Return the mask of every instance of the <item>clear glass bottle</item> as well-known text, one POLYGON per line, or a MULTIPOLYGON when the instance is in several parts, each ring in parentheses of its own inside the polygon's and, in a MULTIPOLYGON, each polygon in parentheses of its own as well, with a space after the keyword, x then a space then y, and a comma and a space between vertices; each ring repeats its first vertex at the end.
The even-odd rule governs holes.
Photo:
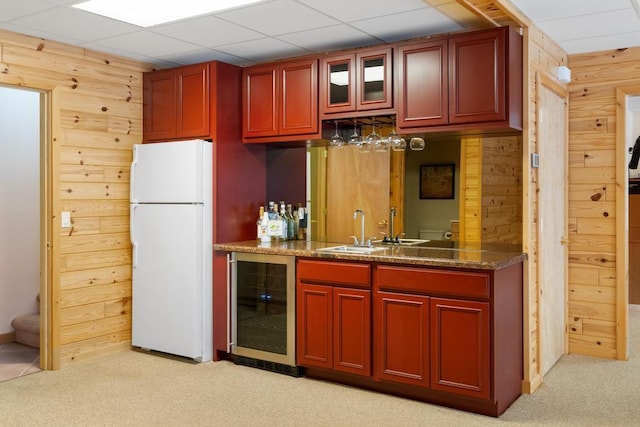
POLYGON ((292 212, 292 205, 287 203, 286 208, 287 230, 287 236, 288 240, 294 240, 296 236, 294 234, 294 218, 292 212))
POLYGON ((280 212, 279 216, 282 223, 282 227, 281 240, 287 240, 288 238, 288 228, 286 215, 286 211, 285 202, 281 200, 280 205, 280 212))
POLYGON ((256 222, 257 230, 257 240, 261 240, 262 232, 262 224, 264 213, 264 206, 260 206, 259 209, 259 213, 258 218, 256 222))

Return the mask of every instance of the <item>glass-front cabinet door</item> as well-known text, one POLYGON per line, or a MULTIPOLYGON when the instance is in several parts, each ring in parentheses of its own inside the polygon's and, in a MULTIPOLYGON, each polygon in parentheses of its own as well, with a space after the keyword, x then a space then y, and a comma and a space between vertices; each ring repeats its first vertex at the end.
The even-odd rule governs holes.
POLYGON ((391 48, 372 50, 357 53, 358 71, 358 83, 356 96, 358 101, 357 110, 365 110, 389 108, 393 107, 392 98, 392 83, 391 48))
POLYGON ((321 114, 323 115, 390 108, 393 106, 392 85, 392 48, 379 48, 328 56, 322 59, 321 65, 320 82, 321 114))
POLYGON ((323 58, 321 69, 321 87, 322 113, 335 113, 353 111, 356 109, 356 87, 355 80, 356 74, 354 69, 355 65, 355 54, 345 54, 323 58))

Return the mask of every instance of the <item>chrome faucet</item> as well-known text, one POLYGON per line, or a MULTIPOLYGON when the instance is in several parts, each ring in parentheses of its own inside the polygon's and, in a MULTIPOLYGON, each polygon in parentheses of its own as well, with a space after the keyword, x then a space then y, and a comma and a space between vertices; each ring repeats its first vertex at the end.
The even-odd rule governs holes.
POLYGON ((385 236, 386 241, 397 242, 398 240, 398 236, 395 236, 394 229, 394 218, 396 215, 396 207, 391 207, 390 212, 389 224, 390 228, 389 232, 389 236, 385 236))
POLYGON ((355 221, 359 212, 361 215, 361 239, 359 242, 356 236, 351 236, 354 240, 354 246, 372 246, 371 240, 370 239, 366 241, 365 240, 365 216, 364 211, 360 209, 355 209, 353 217, 355 221))

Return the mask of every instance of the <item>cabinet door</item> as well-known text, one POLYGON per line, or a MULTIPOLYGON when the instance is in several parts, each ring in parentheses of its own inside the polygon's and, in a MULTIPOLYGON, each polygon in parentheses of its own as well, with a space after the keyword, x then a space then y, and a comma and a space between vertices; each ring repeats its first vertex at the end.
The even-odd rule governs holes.
POLYGON ((429 387, 429 297, 383 292, 377 292, 375 296, 374 315, 374 337, 375 343, 374 350, 375 378, 382 380, 386 380, 425 387, 429 387))
POLYGON ((479 32, 468 35, 453 36, 449 41, 450 89, 449 100, 449 123, 458 124, 476 122, 501 121, 506 119, 506 31, 508 27, 479 32))
POLYGON ((392 108, 393 104, 392 81, 392 48, 385 48, 369 51, 360 52, 356 53, 357 73, 356 97, 357 101, 356 110, 361 111, 388 108, 392 108))
POLYGON ((243 69, 243 137, 251 137, 272 136, 277 135, 278 129, 278 114, 277 93, 278 95, 277 68, 276 64, 263 66, 250 67, 243 69))
POLYGON ((371 333, 370 329, 371 319, 371 296, 369 290, 365 290, 342 288, 333 288, 333 334, 334 370, 365 376, 371 376, 371 333))
POLYGON ((352 111, 356 110, 356 87, 355 54, 343 54, 322 58, 320 70, 320 88, 321 114, 327 114, 352 111))
POLYGON ((398 90, 397 107, 398 111, 397 126, 401 128, 405 128, 438 125, 444 125, 448 123, 448 68, 447 39, 399 47, 397 55, 397 68, 398 90))
POLYGON ((162 70, 152 72, 144 73, 143 77, 144 99, 144 112, 143 116, 144 128, 144 141, 172 139, 176 137, 176 79, 174 70, 162 70))
POLYGON ((489 303, 435 298, 431 298, 431 388, 433 389, 486 399, 490 398, 490 337, 489 333, 490 317, 489 303))
POLYGON ((304 284, 298 284, 296 300, 297 322, 297 364, 304 366, 315 366, 325 368, 333 368, 332 351, 332 288, 327 286, 304 284))
POLYGON ((279 135, 300 135, 318 133, 318 100, 317 59, 302 61, 297 61, 282 63, 279 68, 280 78, 280 112, 279 135))
POLYGON ((182 67, 176 70, 177 90, 177 137, 184 138, 195 138, 199 137, 206 138, 210 136, 210 108, 209 85, 209 64, 197 64, 192 66, 182 67))

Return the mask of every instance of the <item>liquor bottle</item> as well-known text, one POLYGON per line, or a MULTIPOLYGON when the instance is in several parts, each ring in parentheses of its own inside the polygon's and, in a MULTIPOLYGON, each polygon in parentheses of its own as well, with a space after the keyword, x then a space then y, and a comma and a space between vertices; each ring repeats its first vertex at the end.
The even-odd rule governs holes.
POLYGON ((293 240, 297 237, 294 233, 294 218, 292 212, 292 206, 291 204, 287 204, 286 208, 287 230, 287 236, 289 240, 293 240))
POLYGON ((262 228, 261 224, 263 220, 264 212, 264 206, 260 206, 259 209, 259 214, 258 218, 256 222, 257 230, 257 240, 261 240, 262 232, 262 228))
POLYGON ((299 221, 298 210, 301 204, 297 204, 293 211, 292 216, 294 228, 293 234, 293 238, 297 240, 299 239, 299 221))
POLYGON ((282 229, 281 240, 285 240, 286 241, 288 237, 288 228, 286 214, 285 202, 281 200, 280 205, 280 219, 282 223, 282 229))
POLYGON ((278 214, 277 205, 272 201, 270 201, 269 204, 270 209, 268 215, 269 220, 268 223, 268 234, 272 241, 280 241, 282 234, 282 220, 278 214))
POLYGON ((269 213, 267 212, 263 212, 263 216, 260 225, 261 230, 260 231, 260 239, 262 243, 271 243, 271 237, 269 234, 269 213))
POLYGON ((307 213, 305 208, 301 206, 298 208, 299 224, 299 228, 298 237, 301 241, 306 239, 307 228, 307 213))

